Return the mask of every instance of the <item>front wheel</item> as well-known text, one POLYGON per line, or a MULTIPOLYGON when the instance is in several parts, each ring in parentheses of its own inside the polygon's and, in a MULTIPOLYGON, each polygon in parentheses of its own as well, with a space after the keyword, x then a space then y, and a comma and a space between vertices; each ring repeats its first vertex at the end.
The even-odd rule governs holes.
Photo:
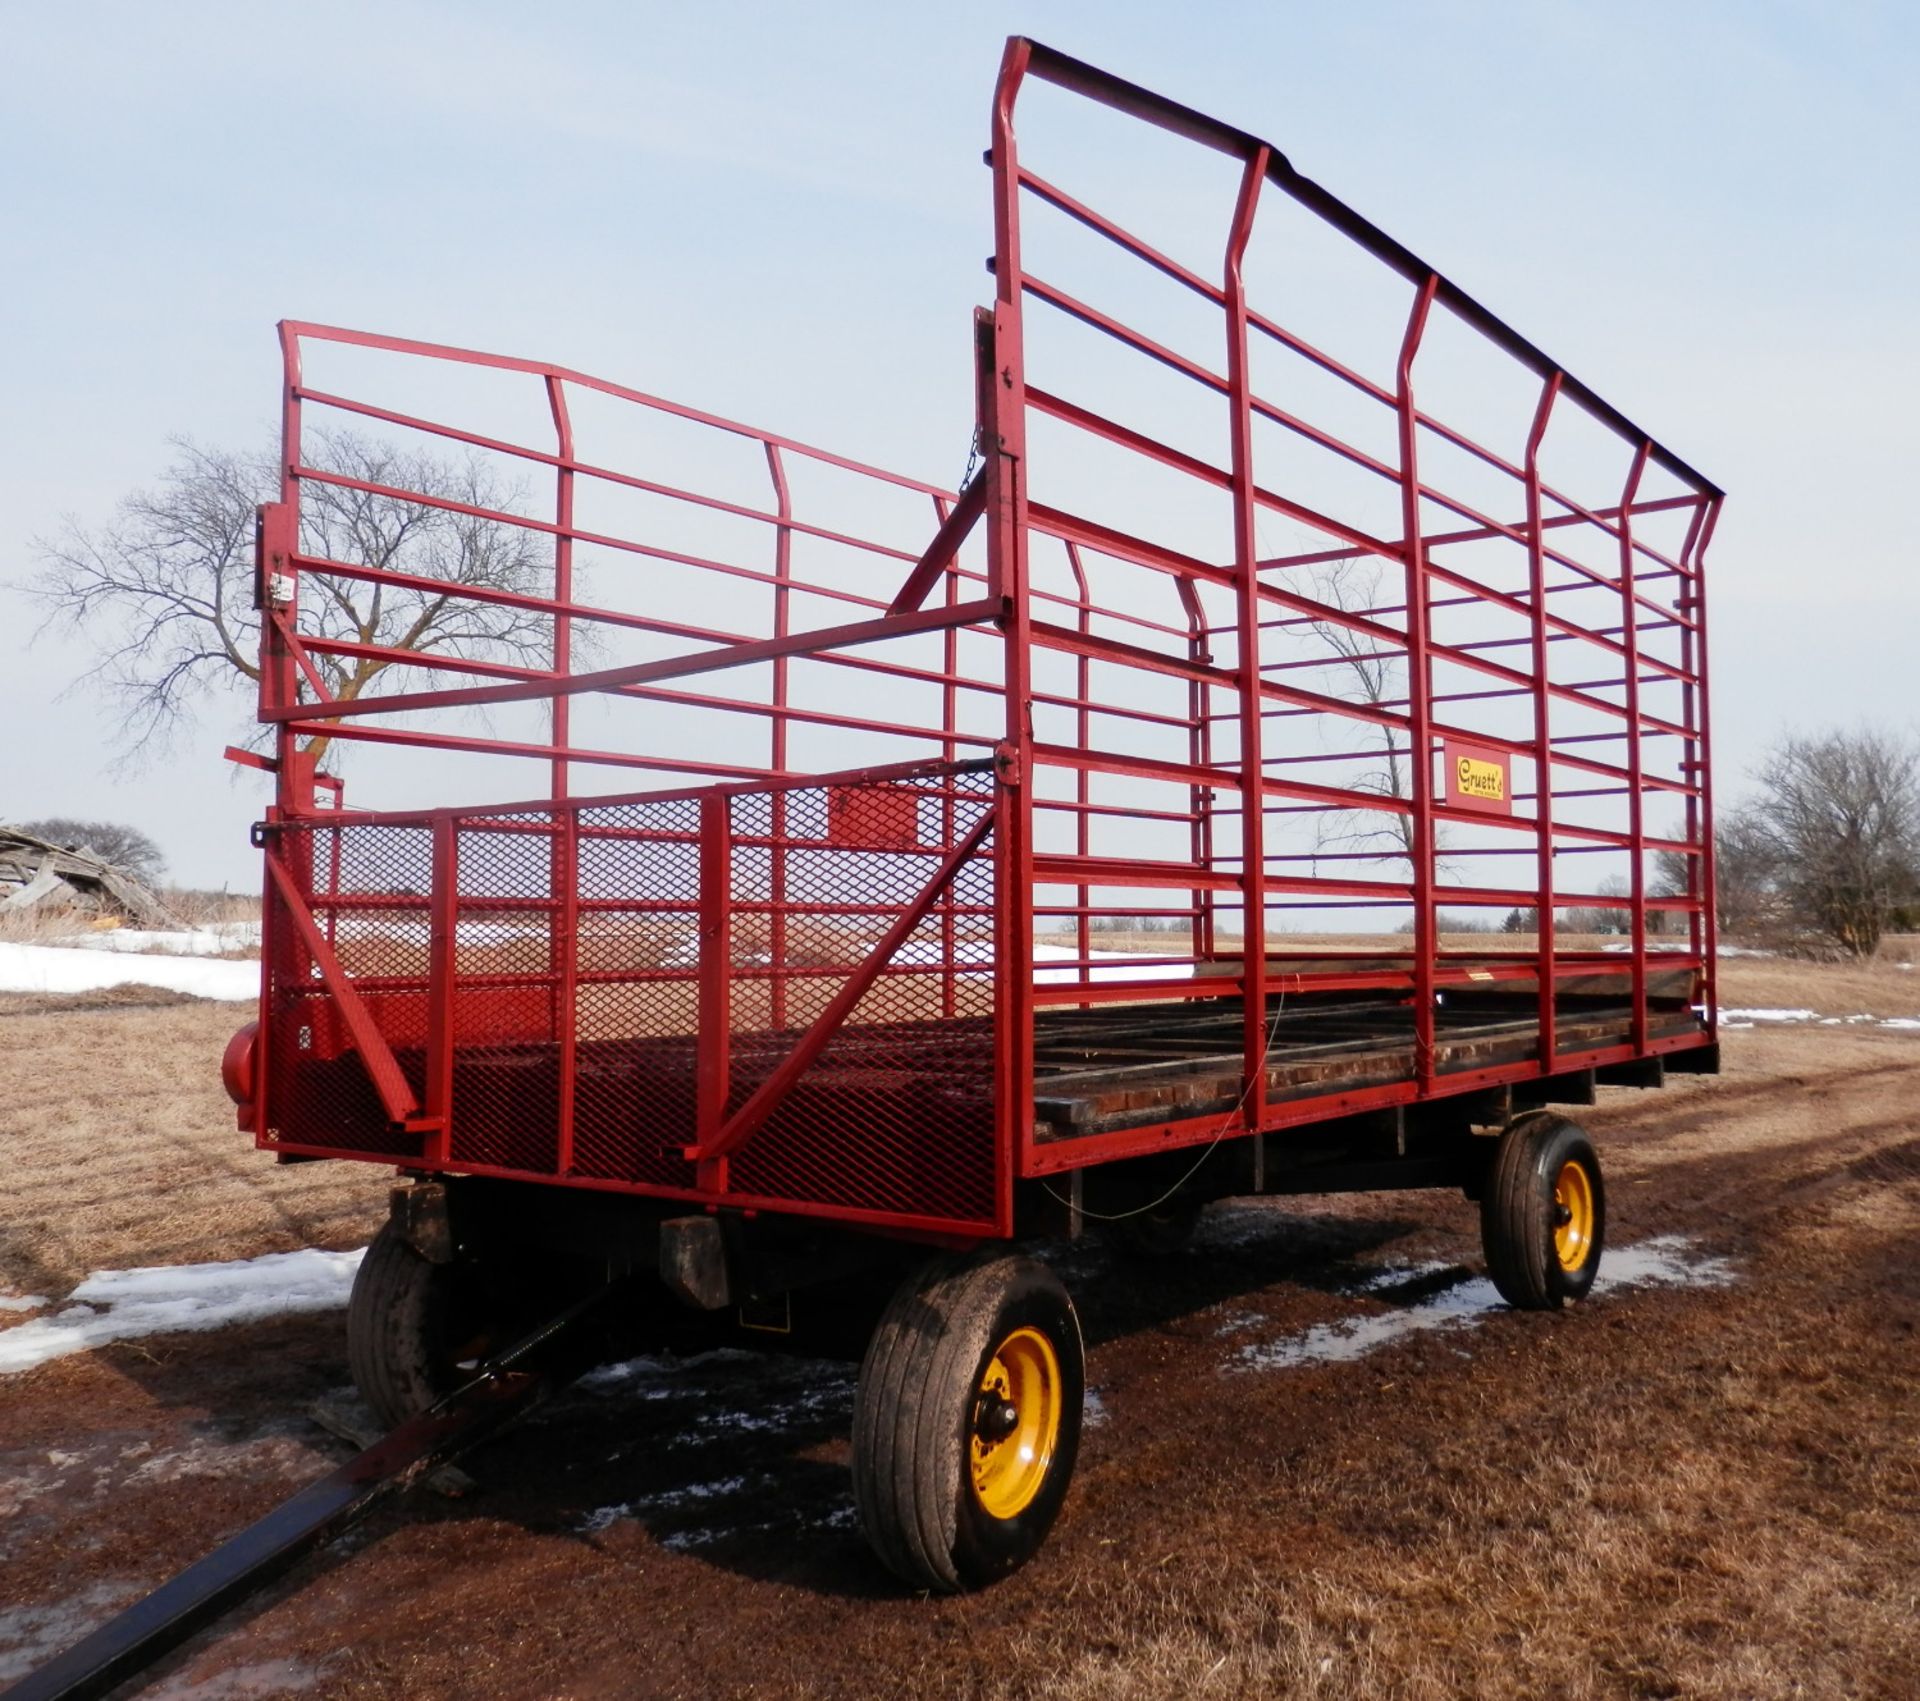
POLYGON ((1507 1303, 1519 1309, 1551 1310, 1586 1297, 1596 1277, 1604 1245, 1605 1195, 1598 1157, 1589 1138, 1576 1123, 1551 1112, 1533 1112, 1514 1119, 1502 1133, 1482 1192, 1482 1239, 1490 1276, 1507 1303))
POLYGON ((947 1593, 980 1587, 1013 1572, 1039 1549, 1061 1508, 1075 1462, 1084 1400, 1084 1348, 1071 1298, 1051 1271, 1028 1257, 1004 1256, 984 1260, 936 1259, 904 1281, 877 1327, 859 1375, 852 1465, 856 1503, 867 1538, 887 1567, 916 1587, 947 1593))

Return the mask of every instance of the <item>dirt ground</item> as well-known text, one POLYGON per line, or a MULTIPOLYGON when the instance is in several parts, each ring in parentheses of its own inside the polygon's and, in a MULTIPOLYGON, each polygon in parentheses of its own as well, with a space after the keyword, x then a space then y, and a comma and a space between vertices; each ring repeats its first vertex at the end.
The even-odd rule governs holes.
MULTIPOLYGON (((1565 1315, 1526 1315, 1470 1304, 1480 1261, 1472 1207, 1442 1193, 1220 1205, 1193 1246, 1143 1280, 1093 1245, 1058 1254, 1087 1329, 1094 1403, 1073 1491, 1048 1549, 1009 1583, 967 1600, 918 1600, 887 1582, 854 1529, 846 1462, 852 1367, 728 1355, 636 1363, 599 1373, 473 1461, 479 1492, 458 1501, 418 1495, 320 1556, 159 1670, 149 1692, 161 1696, 462 1697, 786 1696, 1901 1697, 1920 1695, 1920 1267, 1920 1030, 1761 1022, 1726 1034, 1727 1074, 1644 1094, 1609 1089, 1586 1119, 1602 1142, 1617 1279, 1565 1315)), ((0 1678, 16 1675, 344 1456, 306 1409, 346 1381, 341 1316, 333 1313, 112 1345, 0 1380, 0 1678)), ((29 999, 0 1010, 0 1138, 11 1161, 0 1207, 0 1294, 64 1295, 87 1270, 358 1244, 382 1210, 385 1173, 353 1164, 277 1167, 235 1133, 213 1069, 236 1012, 206 1004, 52 1009, 29 999)), ((1758 959, 1725 965, 1727 1006, 1920 1016, 1920 975, 1890 965, 1834 971, 1758 959)))

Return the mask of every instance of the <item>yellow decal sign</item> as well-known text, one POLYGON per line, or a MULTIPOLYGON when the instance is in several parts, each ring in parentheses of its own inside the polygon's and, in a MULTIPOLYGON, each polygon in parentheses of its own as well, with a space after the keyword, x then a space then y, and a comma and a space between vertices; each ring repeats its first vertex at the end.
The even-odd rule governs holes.
POLYGON ((1510 777, 1510 759, 1505 753, 1448 740, 1443 752, 1446 776, 1446 803, 1451 807, 1505 814, 1511 814, 1510 777))

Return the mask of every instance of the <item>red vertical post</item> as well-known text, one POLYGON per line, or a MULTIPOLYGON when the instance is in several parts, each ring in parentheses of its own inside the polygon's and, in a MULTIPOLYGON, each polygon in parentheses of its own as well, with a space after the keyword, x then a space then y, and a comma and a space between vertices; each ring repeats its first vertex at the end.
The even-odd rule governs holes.
POLYGON ((450 812, 439 812, 432 819, 432 869, 430 890, 426 1057, 423 1110, 432 1123, 424 1154, 429 1162, 443 1164, 450 1160, 455 1046, 458 903, 458 835, 456 819, 450 812))
MULTIPOLYGON (((299 702, 300 680, 296 662, 281 624, 272 617, 277 610, 291 624, 297 617, 298 573, 294 562, 297 549, 297 511, 291 501, 262 505, 256 514, 256 605, 260 612, 260 670, 257 695, 261 716, 299 702)), ((283 808, 301 816, 313 810, 312 762, 299 748, 290 723, 280 722, 276 732, 277 800, 283 808)))
POLYGON ((1242 815, 1243 953, 1242 957, 1243 1071, 1242 1115, 1249 1129, 1261 1126, 1266 1106, 1265 1062, 1268 1045, 1264 827, 1265 819, 1262 676, 1260 669, 1261 606, 1256 533, 1247 310, 1243 263, 1269 161, 1264 145, 1246 158, 1223 261, 1230 426, 1234 559, 1237 578, 1237 657, 1242 815))
MULTIPOLYGON (((940 897, 942 978, 941 991, 942 1017, 952 1020, 958 1013, 957 937, 955 907, 959 885, 957 881, 940 897)), ((957 724, 958 631, 949 626, 943 634, 942 731, 942 760, 951 763, 956 759, 958 747, 953 737, 957 724)), ((943 852, 951 849, 957 841, 956 802, 954 796, 955 776, 949 774, 942 779, 940 802, 940 845, 943 852)), ((959 580, 956 570, 944 573, 946 606, 951 607, 959 600, 959 580)), ((935 497, 936 530, 947 519, 952 507, 943 497, 935 497)))
POLYGON ((1647 908, 1642 730, 1640 712, 1638 626, 1632 522, 1633 505, 1651 453, 1651 442, 1643 440, 1637 449, 1621 494, 1618 527, 1623 646, 1626 651, 1624 701, 1627 718, 1627 756, 1629 798, 1628 833, 1632 845, 1630 877, 1630 930, 1632 965, 1631 1041, 1636 1051, 1645 1051, 1647 1040, 1647 908))
MULTIPOLYGON (((699 899, 698 1008, 696 1080, 696 1144, 706 1144, 725 1122, 730 1085, 732 957, 730 916, 732 827, 729 797, 725 793, 709 792, 700 798, 699 837, 700 892, 699 899)), ((705 1159, 698 1165, 697 1182, 701 1188, 724 1192, 727 1184, 726 1158, 705 1159)))
MULTIPOLYGON (((769 853, 769 1026, 778 1031, 786 1026, 787 972, 787 849, 788 793, 774 790, 770 797, 770 832, 773 843, 769 853)), ((786 638, 790 631, 791 535, 791 496, 780 448, 769 440, 764 447, 780 522, 775 530, 773 637, 786 638)), ((772 661, 772 713, 770 717, 770 764, 775 777, 785 776, 789 764, 788 729, 789 659, 783 654, 772 661)))
POLYGON ((1547 633, 1546 574, 1539 453, 1563 380, 1558 370, 1545 381, 1526 444, 1523 466, 1526 504, 1535 778, 1538 1067, 1542 1074, 1551 1072, 1557 1044, 1556 1000, 1555 877, 1549 649, 1547 633))
MULTIPOLYGON (((1702 500, 1694 505, 1676 562, 1683 570, 1674 592, 1674 607, 1683 623, 1680 628, 1681 706, 1679 721, 1689 734, 1680 764, 1681 782, 1690 788, 1684 798, 1684 838, 1689 845, 1700 847, 1701 812, 1696 787, 1699 766, 1696 758, 1700 749, 1697 716, 1696 649, 1692 624, 1696 612, 1691 565, 1706 515, 1706 504, 1702 500)), ((1705 919, 1700 898, 1706 887, 1706 869, 1703 856, 1688 857, 1688 941, 1690 954, 1704 960, 1706 953, 1705 919)))
MULTIPOLYGON (((1091 714, 1089 706, 1091 687, 1091 660, 1084 651, 1076 659, 1076 745, 1081 751, 1091 748, 1091 714)), ((1083 637, 1091 633, 1091 605, 1090 588, 1078 544, 1067 540, 1065 547, 1076 586, 1078 605, 1076 613, 1077 629, 1083 637)), ((1077 811, 1076 852, 1083 860, 1091 854, 1090 808, 1090 773, 1086 767, 1078 767, 1075 774, 1077 811)), ((1076 954, 1083 963, 1090 963, 1091 945, 1090 886, 1076 886, 1076 954)), ((1080 973, 1091 975, 1090 966, 1080 973)))
POLYGON ((1012 1227, 1011 1172, 1016 1152, 1025 1155, 1033 1134, 1033 932, 1031 650, 1025 474, 1026 395, 1022 322, 1023 273, 1019 234, 1020 183, 1012 108, 1031 57, 1031 43, 1015 37, 1007 44, 996 89, 991 144, 995 234, 995 306, 976 315, 977 414, 987 487, 982 519, 987 532, 988 594, 1003 600, 1005 735, 999 755, 995 821, 996 941, 996 1092, 1000 1156, 995 1219, 1004 1232, 1012 1227))
POLYGON ((1690 560, 1681 558, 1693 571, 1690 613, 1696 625, 1688 651, 1698 682, 1698 720, 1695 750, 1689 773, 1698 790, 1698 826, 1702 850, 1701 869, 1704 939, 1704 994, 1708 1033, 1717 1040, 1717 881, 1712 782, 1707 613, 1704 558, 1717 523, 1722 500, 1717 494, 1708 501, 1690 560))
MULTIPOLYGON (((260 709, 289 706, 298 700, 298 677, 293 657, 268 614, 275 606, 284 610, 290 622, 297 618, 297 574, 293 559, 299 544, 299 481, 296 473, 301 461, 301 352, 298 334, 288 321, 278 326, 283 361, 280 501, 261 510, 260 573, 256 600, 261 611, 262 669, 260 684, 260 709)), ((298 762, 298 730, 283 721, 275 726, 276 790, 281 809, 301 816, 312 809, 310 769, 298 762)))
MULTIPOLYGON (((550 791, 554 807, 550 816, 549 973, 553 986, 552 1028, 557 1059, 557 1173, 572 1173, 577 1062, 578 878, 578 812, 566 807, 570 784, 568 761, 558 752, 570 746, 570 698, 560 694, 550 700, 550 734, 555 753, 550 763, 550 791)), ((552 667, 555 675, 564 678, 571 672, 571 598, 574 509, 574 441, 563 383, 550 373, 545 381, 560 465, 556 470, 554 556, 554 599, 561 607, 553 622, 552 667)))
MULTIPOLYGON (((1212 766, 1211 713, 1211 686, 1198 678, 1188 683, 1189 761, 1196 770, 1212 766)), ((1211 873, 1214 867, 1213 790, 1194 783, 1189 789, 1191 859, 1196 869, 1211 873)), ((1188 658, 1201 667, 1210 665, 1212 657, 1203 608, 1192 580, 1183 577, 1176 580, 1176 589, 1188 622, 1188 658)), ((1216 898, 1211 887, 1196 887, 1191 894, 1192 910, 1190 946, 1195 962, 1212 960, 1215 950, 1213 906, 1216 898)))
POLYGON ((1404 551, 1409 737, 1409 799, 1412 808, 1410 844, 1414 895, 1413 996, 1416 1083, 1423 1092, 1433 1085, 1435 956, 1438 948, 1435 901, 1435 853, 1427 569, 1419 487, 1417 443, 1418 421, 1411 374, 1440 279, 1430 273, 1414 296, 1397 364, 1396 405, 1404 551))

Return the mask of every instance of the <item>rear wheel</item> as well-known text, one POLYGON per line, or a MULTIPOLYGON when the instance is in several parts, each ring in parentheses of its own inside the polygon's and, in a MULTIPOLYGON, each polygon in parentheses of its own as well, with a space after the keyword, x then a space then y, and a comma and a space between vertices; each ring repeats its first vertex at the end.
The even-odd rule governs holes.
POLYGON ((1502 1133, 1482 1194, 1482 1238, 1490 1276, 1502 1297, 1519 1309, 1554 1309, 1587 1296, 1597 1274, 1604 1243, 1605 1201, 1600 1164, 1590 1139, 1576 1123, 1547 1111, 1517 1117, 1502 1133))
POLYGON ((348 1350, 352 1379, 382 1422, 391 1427, 424 1410, 465 1381, 481 1360, 513 1339, 498 1307, 489 1302, 482 1274, 468 1261, 438 1264, 426 1259, 388 1222, 368 1247, 356 1276, 348 1311, 348 1350))
POLYGON ((980 1587, 1010 1573, 1038 1551, 1060 1510, 1075 1462, 1084 1398, 1084 1353, 1077 1315, 1063 1286, 1047 1267, 1025 1257, 1001 1256, 986 1261, 938 1258, 904 1281, 877 1327, 860 1373, 855 1420, 853 1478, 861 1525, 877 1554, 897 1575, 917 1587, 945 1593, 980 1587))

